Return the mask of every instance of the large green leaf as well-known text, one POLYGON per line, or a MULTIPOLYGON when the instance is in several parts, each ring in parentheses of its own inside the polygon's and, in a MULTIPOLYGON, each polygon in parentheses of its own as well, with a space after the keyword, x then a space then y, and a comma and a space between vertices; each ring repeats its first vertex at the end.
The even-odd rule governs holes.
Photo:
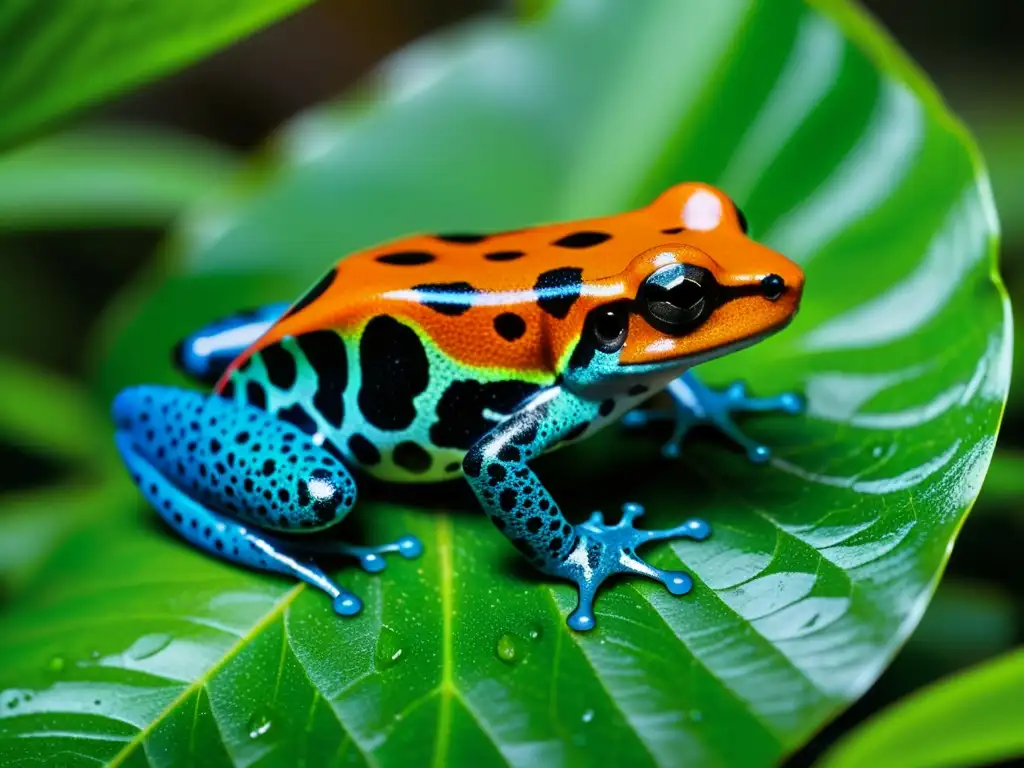
POLYGON ((58 459, 88 462, 94 460, 104 450, 111 452, 102 437, 106 431, 106 425, 86 393, 71 383, 20 361, 0 357, 0 443, 47 455, 58 459))
POLYGON ((649 200, 670 183, 689 178, 719 183, 739 200, 755 235, 804 263, 809 278, 804 308, 793 327, 770 341, 705 368, 714 383, 742 375, 761 393, 796 387, 809 397, 808 416, 751 418, 748 429, 777 448, 773 464, 756 469, 726 445, 696 437, 679 463, 658 459, 657 440, 614 430, 539 462, 538 470, 567 509, 579 515, 629 499, 645 503, 650 527, 700 512, 716 531, 709 542, 662 545, 650 554, 657 565, 692 569, 698 585, 690 597, 674 598, 648 582, 620 582, 600 596, 596 632, 574 635, 564 624, 574 593, 531 573, 458 485, 437 494, 378 492, 353 515, 368 540, 415 532, 427 545, 419 562, 397 561, 379 578, 347 571, 343 580, 367 599, 362 616, 336 619, 323 596, 281 579, 245 572, 189 551, 138 509, 119 509, 70 538, 2 621, 0 681, 13 705, 0 709, 0 749, 25 759, 75 756, 134 764, 497 764, 764 765, 789 752, 871 684, 922 614, 988 466, 1009 381, 1010 315, 995 272, 996 223, 985 175, 971 143, 929 86, 871 21, 843 2, 568 0, 529 25, 485 21, 418 45, 391 62, 378 82, 376 105, 361 98, 302 116, 279 137, 258 172, 193 211, 176 236, 187 268, 155 289, 125 329, 109 323, 110 354, 99 376, 103 398, 132 380, 171 380, 165 351, 181 332, 231 306, 290 296, 345 251, 414 230, 480 230, 618 210, 649 200))
POLYGON ((5 66, 0 73, 0 145, 5 145, 71 111, 143 81, 189 63, 305 5, 312 0, 174 0, 133 2, 126 0, 63 0, 57 3, 34 0, 5 0, 0 15, 0 48, 4 53, 5 66))
POLYGON ((1024 698, 1020 695, 1024 682, 1024 648, 940 682, 885 710, 842 741, 820 764, 829 768, 859 768, 865 766, 912 768, 939 768, 977 765, 982 766, 1024 756, 1024 698))
POLYGON ((110 125, 58 134, 0 156, 0 230, 78 226, 165 225, 186 206, 196 201, 235 169, 231 156, 214 146, 192 138, 134 126, 110 125))

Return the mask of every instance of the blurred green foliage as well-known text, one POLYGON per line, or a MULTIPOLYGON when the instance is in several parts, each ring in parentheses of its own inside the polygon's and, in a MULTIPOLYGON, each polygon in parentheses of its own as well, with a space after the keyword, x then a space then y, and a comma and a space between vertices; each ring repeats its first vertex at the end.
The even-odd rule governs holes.
POLYGON ((1020 692, 1024 686, 1024 650, 1018 650, 916 693, 896 706, 881 713, 841 742, 822 762, 823 768, 858 768, 869 765, 875 766, 898 765, 902 768, 941 768, 971 765, 992 765, 1024 754, 1024 731, 1021 727, 1024 705, 1020 692))
MULTIPOLYGON (((696 739, 690 757, 759 763, 794 749, 824 718, 861 691, 912 628, 905 602, 926 597, 974 489, 969 484, 955 513, 939 527, 936 499, 918 504, 917 573, 889 577, 896 631, 886 621, 858 619, 883 638, 860 660, 835 661, 831 692, 775 666, 772 706, 786 705, 781 721, 764 702, 739 700, 751 712, 730 712, 729 689, 713 675, 742 666, 700 651, 699 633, 717 625, 709 610, 739 611, 729 635, 755 645, 757 602, 680 604, 642 587, 608 596, 606 626, 618 615, 623 623, 593 645, 577 644, 560 623, 569 591, 556 587, 551 608, 536 612, 537 595, 545 590, 502 568, 504 543, 476 516, 418 512, 374 501, 365 526, 375 538, 412 528, 434 546, 416 579, 396 572, 383 602, 380 582, 359 576, 347 580, 380 606, 369 623, 328 624, 325 606, 287 585, 201 559, 151 523, 112 454, 103 405, 118 386, 136 380, 173 380, 165 350, 182 332, 242 303, 288 298, 338 253, 416 228, 499 228, 637 205, 680 175, 719 180, 761 101, 719 98, 750 89, 755 74, 766 88, 780 76, 795 39, 768 30, 797 28, 798 15, 731 17, 740 4, 687 18, 702 40, 684 66, 674 58, 684 11, 630 12, 604 30, 636 48, 586 40, 591 53, 575 52, 556 26, 547 45, 527 37, 505 73, 487 68, 486 47, 510 44, 501 25, 489 23, 425 42, 403 54, 355 99, 302 116, 238 177, 232 153, 167 131, 122 125, 59 134, 0 156, 0 288, 26 304, 45 294, 24 264, 35 253, 24 231, 96 230, 97 243, 124 243, 124 228, 160 227, 187 207, 169 245, 109 305, 92 340, 45 300, 24 307, 0 300, 0 317, 25 335, 51 322, 89 361, 92 391, 9 356, 0 361, 0 441, 14 454, 11 485, 26 486, 17 474, 25 455, 55 482, 6 495, 0 509, 0 581, 12 613, 0 614, 0 634, 25 630, 34 640, 0 649, 4 706, 32 725, 61 712, 63 735, 18 744, 24 758, 49 756, 55 750, 155 763, 183 758, 182 746, 202 744, 211 762, 332 754, 356 763, 379 734, 407 734, 388 740, 395 760, 425 748, 455 761, 542 759, 543 753, 518 753, 522 741, 559 743, 572 754, 672 762, 657 750, 660 739, 696 739), (550 676, 559 657, 566 685, 555 679, 560 711, 538 732, 507 724, 547 704, 532 700, 536 680, 550 676), (494 659, 495 626, 465 627, 494 601, 508 607, 505 623, 521 663, 506 668, 494 659), (475 571, 495 573, 495 582, 446 604, 431 586, 475 571), (462 615, 454 672, 438 653, 436 630, 462 615), (653 739, 639 723, 666 716, 681 689, 696 703, 653 739), (693 622, 694 633, 633 634, 655 614, 693 622), (704 70, 700 51, 737 34, 729 66, 704 70), (384 685, 354 659, 386 666, 381 653, 402 651, 405 661, 384 685), (684 75, 667 105, 650 72, 684 75), (287 729, 289 711, 304 711, 308 738, 301 746, 287 729), (187 637, 193 667, 160 655, 187 637), (444 748, 434 729, 446 708, 454 740, 444 748), (615 673, 624 663, 641 682, 623 688, 615 673), (709 666, 712 676, 695 684, 692 657, 709 666), (118 617, 167 610, 166 621, 118 617), (565 84, 559 57, 580 65, 565 84), (269 738, 249 739, 250 727, 268 728, 269 738), (73 640, 63 622, 79 610, 73 640), (437 87, 456 68, 458 87, 437 87), (473 143, 472 128, 487 131, 488 141, 473 143), (187 587, 162 575, 188 573, 187 587), (351 680, 352 691, 336 692, 339 680, 351 680)), ((78 18, 70 13, 51 28, 22 2, 0 19, 4 55, 36 63, 0 80, 0 141, 12 142, 102 95, 180 65, 301 4, 300 2, 108 4, 110 12, 78 18)), ((927 105, 930 162, 914 177, 914 195, 891 201, 859 233, 819 245, 821 280, 801 319, 805 332, 896 279, 936 232, 955 180, 974 174, 940 106, 898 55, 843 3, 814 2, 841 19, 872 61, 909 80, 927 105), (848 254, 870 253, 873 277, 855 292, 864 264, 853 265, 848 254), (878 230, 893 236, 889 252, 875 253, 878 230)), ((891 675, 898 691, 1000 652, 1020 638, 1019 603, 998 569, 942 590, 891 675)), ((1021 750, 1012 733, 1014 699, 984 670, 892 710, 840 748, 836 764, 870 754, 872 763, 906 765, 926 737, 930 746, 963 736, 956 719, 998 703, 1004 717, 965 742, 962 763, 996 756, 991 744, 1021 750)), ((769 181, 754 184, 750 165, 732 169, 732 185, 760 236, 781 237, 779 223, 834 169, 868 124, 824 120, 761 169, 769 181)), ((598 471, 631 491, 660 498, 653 516, 678 517, 678 482, 700 485, 702 472, 674 471, 634 490, 621 475, 638 475, 654 461, 652 447, 637 441, 617 475, 608 463, 624 447, 621 438, 581 446, 577 461, 550 463, 565 496, 598 471)), ((1020 122, 999 113, 981 131, 1012 250, 1020 247, 1020 122)), ((711 370, 714 380, 754 369, 755 387, 777 389, 828 367, 843 370, 846 358, 802 359, 790 336, 711 370)), ((993 308, 983 269, 932 331, 947 339, 958 332, 969 341, 931 377, 936 397, 999 314, 993 308)), ((1019 532, 1023 491, 1019 454, 998 454, 977 530, 1019 532)), ((861 500, 770 480, 761 491, 776 509, 854 524, 861 500)), ((842 453, 884 444, 886 432, 859 444, 841 432, 794 431, 781 457, 803 466, 802 444, 855 478, 860 466, 842 453)), ((843 109, 867 114, 880 85, 855 46, 844 44, 839 71, 843 109)), ((916 462, 942 449, 950 433, 976 439, 993 430, 998 414, 970 402, 971 430, 958 418, 905 438, 924 445, 916 462)), ((762 554, 784 527, 737 515, 730 550, 762 554)), ((695 501, 714 519, 763 501, 706 490, 695 501)), ((749 482, 749 469, 717 447, 700 445, 727 484, 749 482)), ((885 395, 877 404, 891 413, 921 400, 919 383, 885 395)), ((897 515, 891 529, 847 541, 881 551, 904 529, 897 515)), ((907 364, 939 343, 898 350, 875 361, 907 364)), ((817 567, 786 551, 771 577, 817 567)), ((685 562, 713 583, 717 572, 699 559, 714 554, 685 550, 685 562)), ((547 2, 522 3, 524 15, 543 19, 547 2)), ((885 578, 859 586, 869 598, 884 592, 885 578)), ((811 599, 834 600, 827 577, 811 599)), ((663 552, 659 565, 678 565, 676 553, 663 552)), ((782 422, 764 425, 778 443, 782 422)))
POLYGON ((172 2, 125 2, 121 0, 65 0, 58 6, 40 4, 32 0, 6 0, 0 20, 0 47, 7 65, 0 80, 0 145, 9 145, 68 113, 138 83, 187 64, 308 3, 312 0, 176 0, 172 2))

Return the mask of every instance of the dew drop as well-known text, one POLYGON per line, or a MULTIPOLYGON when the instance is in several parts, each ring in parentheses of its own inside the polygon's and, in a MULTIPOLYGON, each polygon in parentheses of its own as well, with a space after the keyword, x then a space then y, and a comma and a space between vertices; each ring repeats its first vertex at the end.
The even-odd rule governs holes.
POLYGON ((20 706, 23 701, 29 701, 31 697, 25 692, 19 689, 8 689, 0 693, 0 703, 2 703, 2 707, 9 710, 13 710, 20 706))
POLYGON ((583 723, 589 723, 593 720, 594 716, 594 710, 588 708, 583 714, 581 719, 583 723))
POLYGON ((503 662, 510 665, 515 664, 522 660, 523 652, 516 637, 510 634, 504 634, 498 639, 495 651, 498 658, 503 662))
POLYGON ((267 707, 260 707, 250 718, 248 722, 248 734, 251 739, 257 739, 263 737, 272 729, 273 723, 273 712, 267 707))
POLYGON ((530 627, 527 634, 529 638, 533 641, 538 641, 542 638, 543 634, 542 627, 536 624, 530 627))
POLYGON ((394 630, 386 626, 382 626, 378 638, 375 653, 375 657, 378 668, 385 669, 395 666, 400 660, 403 654, 402 641, 400 635, 394 630))
POLYGON ((172 640, 171 636, 163 633, 157 633, 142 636, 135 641, 125 652, 127 656, 135 660, 142 660, 153 656, 168 646, 172 640))

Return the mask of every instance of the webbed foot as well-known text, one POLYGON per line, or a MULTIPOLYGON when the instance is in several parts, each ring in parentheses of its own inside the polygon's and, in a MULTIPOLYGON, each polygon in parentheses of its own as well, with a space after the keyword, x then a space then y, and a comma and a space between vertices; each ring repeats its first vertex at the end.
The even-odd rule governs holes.
POLYGON ((636 548, 647 543, 660 540, 685 538, 700 541, 709 537, 711 530, 707 522, 696 518, 688 520, 676 527, 662 530, 642 530, 634 527, 634 521, 644 513, 643 507, 634 503, 625 503, 622 518, 616 525, 606 525, 601 512, 594 512, 586 522, 575 526, 578 542, 561 564, 554 569, 554 575, 576 582, 578 589, 578 606, 566 621, 571 628, 578 631, 586 631, 594 627, 593 600, 600 586, 611 574, 622 573, 638 574, 660 582, 674 595, 684 595, 692 589, 693 580, 687 573, 678 571, 665 571, 652 566, 637 555, 636 548))
POLYGON ((775 412, 798 414, 805 408, 800 397, 793 393, 784 393, 776 396, 759 398, 749 396, 744 383, 736 381, 724 390, 716 391, 706 386, 688 372, 670 383, 667 389, 673 400, 674 408, 659 410, 633 410, 624 415, 622 422, 628 428, 637 428, 667 420, 674 424, 672 434, 662 448, 663 456, 674 458, 680 455, 682 441, 693 427, 703 424, 711 425, 742 448, 753 463, 764 463, 770 459, 772 453, 768 447, 752 439, 742 432, 733 419, 733 414, 775 412))

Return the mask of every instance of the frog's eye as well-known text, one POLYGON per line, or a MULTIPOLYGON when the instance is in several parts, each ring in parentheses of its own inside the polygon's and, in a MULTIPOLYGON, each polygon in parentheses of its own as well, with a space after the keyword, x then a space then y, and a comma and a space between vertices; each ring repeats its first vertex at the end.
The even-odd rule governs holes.
POLYGON ((613 353, 621 349, 625 341, 628 329, 629 313, 627 304, 612 304, 595 309, 587 317, 587 331, 592 337, 597 349, 605 353, 613 353))
POLYGON ((641 288, 639 297, 640 308, 648 322, 654 327, 670 333, 677 333, 691 328, 703 321, 714 307, 714 298, 717 285, 710 273, 702 268, 685 264, 674 264, 659 269, 646 279, 641 288))

